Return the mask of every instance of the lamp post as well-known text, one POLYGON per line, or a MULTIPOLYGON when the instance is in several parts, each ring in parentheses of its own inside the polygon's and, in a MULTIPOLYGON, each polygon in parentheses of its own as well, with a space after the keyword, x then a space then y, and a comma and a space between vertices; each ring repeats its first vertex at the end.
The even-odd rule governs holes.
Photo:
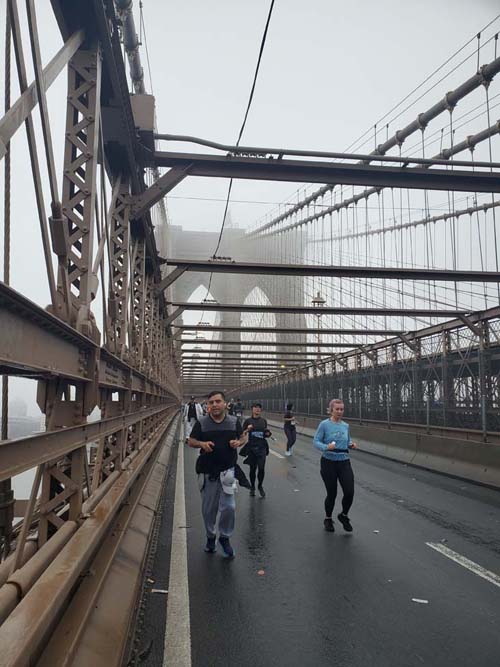
MULTIPOLYGON (((320 335, 320 320, 322 313, 318 311, 317 318, 317 341, 318 347, 317 352, 317 356, 318 362, 321 358, 320 335)), ((326 300, 322 296, 319 290, 316 295, 312 300, 312 305, 320 309, 326 304, 326 300)))

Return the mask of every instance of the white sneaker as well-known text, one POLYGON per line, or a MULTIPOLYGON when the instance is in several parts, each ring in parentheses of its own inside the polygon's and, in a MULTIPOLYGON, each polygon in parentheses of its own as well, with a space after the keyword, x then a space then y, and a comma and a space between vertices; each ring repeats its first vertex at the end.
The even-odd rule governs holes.
POLYGON ((290 455, 291 457, 291 452, 287 450, 286 452, 285 450, 285 456, 289 457, 290 455))

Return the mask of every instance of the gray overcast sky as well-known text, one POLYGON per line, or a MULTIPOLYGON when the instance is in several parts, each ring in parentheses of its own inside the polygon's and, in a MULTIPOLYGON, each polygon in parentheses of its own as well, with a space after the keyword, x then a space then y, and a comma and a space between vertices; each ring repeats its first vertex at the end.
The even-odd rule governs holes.
MULTIPOLYGON (((242 143, 327 150, 343 150, 426 76, 498 13, 498 4, 492 0, 421 0, 415 2, 392 0, 360 0, 349 2, 330 0, 276 0, 253 105, 242 143)), ((160 131, 191 134, 225 142, 235 142, 243 118, 269 4, 269 0, 238 0, 163 2, 144 0, 144 11, 160 131)), ((181 201, 171 198, 168 203, 173 222, 184 226, 218 228, 223 212, 223 203, 181 201)), ((296 189, 292 184, 250 183, 239 181, 233 187, 232 199, 283 200, 296 189)), ((177 188, 174 195, 224 197, 227 183, 190 179, 177 188)), ((247 226, 267 211, 267 206, 232 204, 233 220, 247 226)), ((448 90, 436 89, 435 100, 448 90)))
MULTIPOLYGON (((417 2, 359 0, 347 3, 334 0, 276 0, 255 95, 242 143, 328 150, 343 150, 499 12, 495 0, 421 0, 417 2)), ((198 0, 143 0, 145 21, 159 131, 190 134, 228 143, 235 142, 244 114, 270 0, 220 0, 209 2, 198 0)), ((47 290, 24 131, 18 131, 12 146, 13 161, 12 214, 15 222, 12 241, 12 284, 39 303, 47 303, 47 290)), ((177 197, 226 198, 227 181, 210 179, 188 179, 174 190, 168 203, 172 224, 218 231, 222 220, 224 202, 182 200, 177 197)), ((232 200, 285 201, 298 188, 291 184, 235 181, 232 200)), ((60 77, 48 93, 58 170, 61 174, 65 112, 65 76, 60 77)), ((38 0, 37 7, 44 62, 53 55, 62 42, 48 0, 38 0)), ((272 208, 261 204, 231 204, 232 221, 242 226, 249 226, 272 208)), ((441 97, 443 93, 475 71, 474 60, 468 70, 459 68, 456 80, 449 79, 422 102, 418 112, 441 97)), ((0 76, 3 80, 3 48, 4 30, 0 29, 0 76)), ((492 46, 481 53, 481 63, 493 59, 492 46)), ((390 130, 414 118, 414 108, 390 130)), ((140 50, 149 88, 145 47, 140 50)), ((139 31, 139 2, 133 2, 137 27, 139 31)), ((31 70, 27 34, 25 38, 25 57, 31 70)), ((0 14, 3 26, 6 0, 0 0, 0 14)), ((18 3, 24 25, 24 3, 18 3)))

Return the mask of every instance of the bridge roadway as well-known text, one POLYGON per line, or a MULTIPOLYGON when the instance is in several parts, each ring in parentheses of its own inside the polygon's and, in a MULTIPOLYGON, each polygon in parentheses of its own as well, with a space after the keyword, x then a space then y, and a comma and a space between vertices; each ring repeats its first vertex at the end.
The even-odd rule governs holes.
MULTIPOLYGON (((488 667, 500 664, 500 576, 494 584, 426 545, 435 542, 500 575, 500 492, 359 452, 351 455, 356 478, 356 494, 351 516, 355 532, 346 535, 337 521, 335 534, 323 532, 323 485, 318 472, 319 455, 308 436, 299 436, 292 458, 282 457, 284 437, 280 429, 274 429, 278 441, 272 444, 273 454, 267 458, 266 499, 251 498, 244 488, 237 493, 237 523, 233 543, 237 553, 233 562, 203 552, 204 536, 194 464, 197 452, 184 447, 186 522, 192 664, 196 667, 235 665, 260 667, 277 666, 413 667, 423 665, 488 667)), ((156 625, 155 647, 141 664, 157 665, 165 618, 157 596, 155 609, 147 611, 145 621, 156 625)), ((164 575, 156 571, 157 583, 164 575)))

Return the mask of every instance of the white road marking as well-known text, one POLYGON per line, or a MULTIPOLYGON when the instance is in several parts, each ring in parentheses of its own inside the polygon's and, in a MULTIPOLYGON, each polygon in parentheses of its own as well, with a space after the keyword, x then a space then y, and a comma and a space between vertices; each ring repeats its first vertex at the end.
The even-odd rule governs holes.
POLYGON ((462 566, 496 586, 500 588, 500 576, 490 571, 440 543, 426 543, 426 545, 462 566))
POLYGON ((278 458, 282 459, 286 458, 286 457, 279 453, 275 451, 271 448, 269 448, 270 453, 272 454, 278 458))
POLYGON ((191 667, 191 643, 187 553, 186 517, 184 475, 184 437, 179 439, 175 494, 172 539, 169 580, 169 586, 163 664, 164 666, 191 667))

